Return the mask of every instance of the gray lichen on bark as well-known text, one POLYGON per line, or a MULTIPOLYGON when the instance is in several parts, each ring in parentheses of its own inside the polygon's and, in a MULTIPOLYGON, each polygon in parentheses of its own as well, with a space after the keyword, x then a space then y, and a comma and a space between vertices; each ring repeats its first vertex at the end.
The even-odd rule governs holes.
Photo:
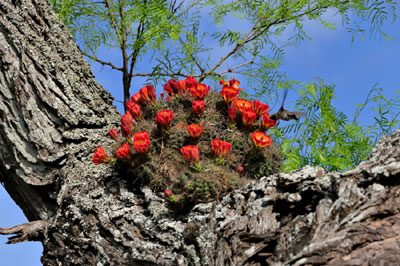
POLYGON ((95 82, 89 66, 79 53, 73 39, 55 17, 46 1, 3 1, 0 7, 0 112, 1 129, 0 140, 1 181, 19 206, 20 205, 28 219, 32 220, 48 218, 54 214, 55 208, 54 193, 46 193, 50 190, 55 190, 55 181, 63 175, 64 165, 73 164, 77 161, 89 163, 90 154, 98 139, 105 138, 104 129, 113 125, 118 119, 118 113, 112 105, 112 97, 95 82), (76 160, 70 159, 75 156, 76 160))
MULTIPOLYGON (((104 175, 109 175, 102 188, 76 187, 66 212, 60 213, 53 221, 50 231, 54 230, 47 243, 56 243, 62 241, 52 237, 69 234, 68 241, 78 244, 82 239, 81 235, 74 236, 67 232, 75 231, 89 234, 88 239, 96 239, 95 250, 101 246, 102 254, 97 254, 101 264, 136 265, 285 265, 330 264, 347 265, 379 260, 390 262, 399 258, 398 246, 393 247, 393 242, 400 241, 398 227, 400 197, 398 183, 400 149, 396 145, 400 139, 400 130, 390 137, 383 137, 371 157, 355 169, 344 173, 328 173, 317 167, 307 167, 288 174, 281 174, 265 177, 227 195, 219 203, 197 204, 189 214, 177 217, 165 208, 164 199, 145 187, 139 192, 133 192, 128 179, 121 179, 104 169, 104 175), (64 224, 60 221, 75 221, 80 224, 64 224), (358 254, 363 250, 363 256, 358 254)), ((46 262, 68 255, 77 264, 87 263, 91 248, 88 242, 87 250, 80 249, 81 254, 74 256, 77 251, 66 248, 46 250, 46 262)))

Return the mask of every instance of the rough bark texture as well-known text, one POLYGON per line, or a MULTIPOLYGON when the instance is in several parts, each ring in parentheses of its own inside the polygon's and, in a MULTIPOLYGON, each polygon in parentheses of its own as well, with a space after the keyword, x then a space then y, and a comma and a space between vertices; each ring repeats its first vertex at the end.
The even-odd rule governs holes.
POLYGON ((119 117, 108 94, 94 81, 88 65, 79 54, 72 38, 59 23, 45 0, 3 0, 0 7, 0 180, 29 219, 37 222, 9 229, 1 229, 0 233, 19 233, 24 241, 32 235, 32 240, 40 238, 44 246, 42 261, 45 265, 327 265, 395 265, 400 261, 400 131, 381 139, 370 158, 353 170, 343 173, 328 173, 318 167, 307 167, 289 174, 281 174, 265 177, 227 195, 219 202, 198 205, 187 215, 176 216, 168 210, 162 197, 145 188, 133 187, 129 177, 122 176, 106 166, 95 166, 90 161, 93 150, 100 143, 107 146, 106 132, 114 126, 119 117))
POLYGON ((46 1, 19 1, 3 0, 0 5, 0 144, 0 179, 11 196, 22 209, 29 220, 47 219, 53 216, 57 208, 56 199, 58 190, 64 183, 79 182, 87 175, 92 175, 89 157, 98 142, 97 138, 105 137, 105 128, 110 127, 112 122, 118 121, 118 113, 112 105, 112 97, 95 82, 89 66, 79 53, 73 39, 57 20, 46 1), (70 169, 81 169, 74 172, 70 169))

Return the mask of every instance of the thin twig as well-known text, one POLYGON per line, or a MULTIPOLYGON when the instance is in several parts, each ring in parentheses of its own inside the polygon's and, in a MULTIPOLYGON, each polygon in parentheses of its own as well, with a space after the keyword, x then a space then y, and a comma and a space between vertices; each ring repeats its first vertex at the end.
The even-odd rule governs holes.
POLYGON ((253 64, 256 57, 256 54, 253 54, 252 58, 248 61, 244 63, 242 63, 236 66, 237 67, 230 68, 224 71, 218 73, 216 74, 220 76, 226 73, 239 73, 234 71, 239 68, 249 64, 253 64))
POLYGON ((193 2, 191 5, 190 5, 184 10, 182 12, 175 16, 175 17, 179 17, 188 12, 190 12, 188 11, 196 5, 200 4, 202 1, 200 0, 198 1, 193 2))
MULTIPOLYGON (((196 65, 199 69, 201 73, 200 75, 204 73, 205 71, 205 69, 201 67, 200 63, 197 60, 191 52, 190 55, 190 56, 196 65)), ((187 47, 186 46, 185 42, 180 38, 179 39, 182 45, 188 54, 189 51, 187 47)))
POLYGON ((190 77, 188 76, 195 77, 199 77, 202 75, 192 75, 184 74, 180 72, 172 73, 159 73, 155 72, 157 73, 132 73, 132 75, 130 76, 134 77, 138 76, 138 77, 155 76, 173 76, 190 77))
POLYGON ((109 2, 109 0, 103 0, 108 12, 112 23, 111 22, 113 29, 114 27, 115 32, 118 38, 118 33, 119 29, 118 24, 113 13, 111 11, 111 6, 109 2))
POLYGON ((87 53, 82 50, 78 47, 81 52, 84 56, 86 56, 91 59, 101 64, 106 66, 110 66, 111 68, 116 70, 120 71, 124 70, 120 67, 118 67, 113 64, 110 62, 106 62, 102 60, 97 58, 96 56, 87 54, 87 53))
MULTIPOLYGON (((211 68, 204 74, 202 75, 201 80, 213 72, 219 67, 221 66, 224 61, 225 61, 234 54, 240 49, 248 43, 254 40, 260 36, 267 31, 270 27, 284 23, 289 21, 309 14, 319 9, 325 9, 329 7, 328 5, 320 7, 317 6, 310 10, 288 18, 286 19, 277 19, 270 23, 258 29, 257 25, 265 18, 261 16, 254 24, 252 28, 246 34, 242 39, 242 41, 238 42, 235 46, 228 54, 223 57, 211 68), (260 31, 261 28, 263 29, 260 31)), ((343 2, 344 3, 350 2, 348 0, 343 2)))

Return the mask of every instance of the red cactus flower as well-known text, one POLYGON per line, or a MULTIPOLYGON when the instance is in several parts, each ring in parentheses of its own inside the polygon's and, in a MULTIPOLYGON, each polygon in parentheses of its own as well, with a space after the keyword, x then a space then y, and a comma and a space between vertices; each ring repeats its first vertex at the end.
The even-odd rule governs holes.
POLYGON ((133 135, 133 140, 135 141, 140 140, 149 139, 149 135, 147 131, 141 131, 143 132, 138 132, 133 135))
POLYGON ((171 190, 167 189, 165 189, 164 193, 167 199, 168 197, 169 201, 174 202, 176 201, 176 199, 171 190))
POLYGON ((116 152, 116 157, 120 159, 130 159, 131 157, 131 151, 130 147, 128 143, 124 143, 116 152))
POLYGON ((135 121, 131 114, 128 112, 126 112, 122 117, 120 120, 121 124, 126 125, 131 125, 135 123, 135 121))
POLYGON ((256 147, 257 148, 261 148, 269 146, 272 142, 270 137, 265 134, 264 132, 256 131, 251 133, 253 134, 251 135, 252 139, 253 142, 256 147))
POLYGON ((136 152, 141 153, 148 153, 150 145, 150 140, 147 138, 143 138, 145 139, 141 139, 137 140, 137 138, 133 143, 134 149, 135 147, 136 152))
POLYGON ((178 83, 175 79, 171 79, 165 84, 164 85, 164 92, 168 93, 168 95, 172 97, 173 96, 177 93, 179 92, 179 88, 180 88, 178 83))
POLYGON ((240 83, 241 82, 235 79, 233 79, 229 81, 229 87, 231 87, 236 89, 243 90, 239 88, 240 83))
POLYGON ((103 148, 100 146, 98 146, 94 153, 92 158, 92 162, 96 164, 105 163, 109 162, 111 159, 105 152, 103 148))
POLYGON ((251 101, 243 99, 238 99, 234 101, 234 105, 239 112, 241 113, 246 109, 250 109, 252 108, 252 104, 251 101))
POLYGON ((120 120, 121 124, 121 130, 124 136, 127 137, 128 137, 134 127, 136 122, 133 118, 131 114, 128 112, 126 112, 122 117, 120 120))
POLYGON ((121 124, 120 126, 121 132, 124 137, 129 137, 129 136, 131 133, 131 129, 130 125, 123 125, 121 124))
POLYGON ((131 96, 131 100, 132 102, 142 106, 146 104, 146 103, 141 97, 141 96, 140 92, 139 92, 135 93, 135 94, 131 96))
POLYGON ((121 138, 120 137, 116 129, 111 129, 108 133, 109 136, 116 141, 117 141, 121 138))
POLYGON ((210 89, 210 87, 205 85, 206 84, 198 84, 194 87, 190 88, 190 92, 191 96, 195 97, 198 100, 203 100, 207 95, 210 89))
POLYGON ((226 103, 229 104, 238 96, 239 92, 239 91, 233 88, 227 87, 223 87, 220 93, 220 94, 226 103))
POLYGON ((172 191, 171 191, 167 189, 165 189, 164 193, 168 198, 172 196, 173 196, 173 195, 172 191))
POLYGON ((231 151, 232 144, 228 142, 220 140, 217 138, 211 141, 211 149, 215 155, 221 158, 223 157, 231 151))
POLYGON ((230 123, 234 123, 236 118, 237 111, 235 107, 229 107, 228 110, 228 115, 229 121, 230 123))
POLYGON ((173 96, 174 94, 173 90, 169 84, 167 83, 165 84, 164 85, 163 91, 169 95, 169 96, 173 96))
POLYGON ((134 118, 139 120, 142 119, 142 111, 139 105, 131 101, 127 101, 126 103, 125 101, 125 106, 128 110, 128 111, 132 116, 134 118))
POLYGON ((198 83, 196 79, 196 78, 190 76, 185 79, 187 89, 190 90, 192 88, 196 87, 198 83))
POLYGON ((172 120, 174 116, 172 111, 168 110, 163 110, 158 112, 155 118, 156 123, 158 127, 165 130, 168 129, 172 122, 172 120))
POLYGON ((269 113, 265 113, 262 117, 261 121, 261 125, 260 130, 262 131, 266 131, 271 128, 276 126, 280 123, 279 122, 278 120, 274 120, 270 118, 270 114, 269 113))
POLYGON ((229 87, 235 89, 239 91, 243 89, 239 88, 240 82, 238 80, 234 79, 230 80, 229 83, 222 79, 223 80, 220 80, 219 84, 222 85, 224 86, 222 87, 229 87))
POLYGON ((221 79, 219 82, 219 84, 224 86, 229 87, 228 81, 227 83, 224 79, 221 79))
POLYGON ((257 116, 255 112, 251 109, 244 109, 242 113, 242 124, 245 126, 252 126, 254 121, 256 120, 257 116))
POLYGON ((170 79, 168 82, 168 83, 171 87, 173 89, 174 93, 178 93, 180 88, 179 87, 178 81, 177 81, 174 79, 170 79))
POLYGON ((197 146, 193 145, 187 145, 183 147, 180 150, 182 154, 186 161, 191 162, 195 162, 195 163, 199 162, 199 151, 197 146))
POLYGON ((195 139, 199 138, 203 132, 203 126, 202 126, 198 124, 192 124, 187 127, 187 130, 190 136, 195 139))
POLYGON ((254 100, 253 103, 253 109, 256 113, 258 117, 268 112, 269 108, 269 106, 260 102, 261 101, 254 100))
POLYGON ((178 92, 180 95, 184 95, 188 94, 189 89, 188 89, 187 85, 186 80, 179 80, 178 83, 178 88, 179 86, 178 92))
POLYGON ((236 169, 236 171, 240 174, 244 172, 244 167, 242 166, 238 166, 236 169))
POLYGON ((147 103, 150 102, 156 102, 156 96, 154 88, 152 85, 146 85, 146 86, 142 88, 139 90, 140 94, 142 100, 147 103))
POLYGON ((192 111, 197 117, 201 117, 203 113, 205 105, 205 102, 201 100, 197 100, 192 102, 192 111))

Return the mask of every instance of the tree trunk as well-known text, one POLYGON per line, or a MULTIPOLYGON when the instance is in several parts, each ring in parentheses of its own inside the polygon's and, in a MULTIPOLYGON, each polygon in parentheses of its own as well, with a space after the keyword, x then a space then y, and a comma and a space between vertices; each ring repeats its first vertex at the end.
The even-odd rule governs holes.
POLYGON ((106 132, 117 125, 119 115, 112 103, 112 97, 95 82, 88 66, 79 53, 72 37, 60 23, 45 0, 1 0, 0 9, 0 179, 11 196, 32 222, 9 229, 0 228, 2 234, 18 234, 9 243, 33 240, 43 241, 44 249, 42 261, 45 265, 316 265, 394 265, 400 261, 400 130, 389 137, 383 137, 369 159, 353 170, 343 173, 328 173, 318 167, 307 167, 289 174, 281 174, 265 177, 227 195, 219 202, 196 205, 188 215, 175 216, 167 207, 163 199, 149 189, 133 187, 129 177, 121 176, 108 166, 96 166, 90 161, 97 144, 112 145, 106 132))

